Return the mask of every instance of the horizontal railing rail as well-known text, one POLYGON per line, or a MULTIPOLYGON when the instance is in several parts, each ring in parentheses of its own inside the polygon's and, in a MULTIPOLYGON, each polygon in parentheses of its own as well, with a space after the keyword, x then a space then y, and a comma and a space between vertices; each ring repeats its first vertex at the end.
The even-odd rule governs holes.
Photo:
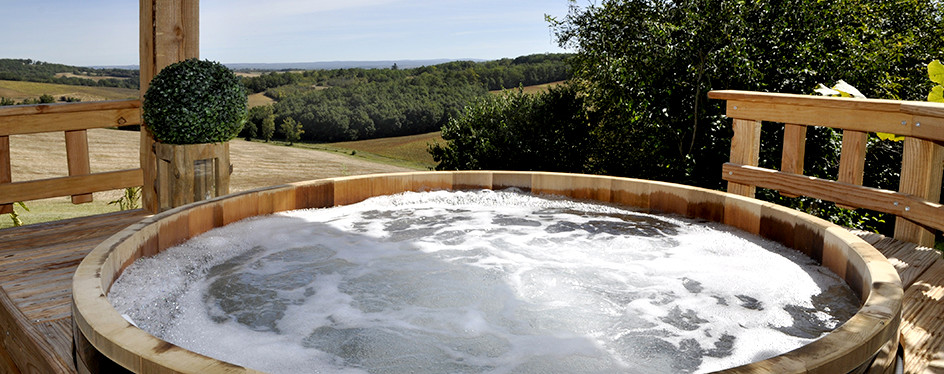
POLYGON ((944 230, 944 207, 939 203, 944 160, 944 104, 887 100, 857 99, 740 91, 711 91, 708 97, 726 101, 726 116, 733 119, 734 136, 732 140, 730 162, 723 165, 723 177, 728 183, 728 192, 754 197, 756 187, 775 189, 788 196, 805 196, 832 201, 845 208, 864 208, 896 215, 895 238, 930 246, 934 244, 934 230, 944 230), (867 139, 870 132, 894 133, 905 137, 899 191, 892 191, 862 186, 864 173, 867 139), (839 170, 836 181, 802 175, 807 126, 821 126, 841 129, 843 133, 839 170), (784 131, 781 168, 778 170, 758 168, 761 127, 763 122, 783 123, 784 131))
POLYGON ((87 132, 90 129, 142 124, 140 100, 98 102, 0 107, 0 214, 13 212, 11 203, 70 195, 74 204, 92 202, 92 193, 143 185, 142 168, 91 173, 87 132), (9 136, 64 131, 69 176, 37 180, 12 182, 12 173, 9 136))

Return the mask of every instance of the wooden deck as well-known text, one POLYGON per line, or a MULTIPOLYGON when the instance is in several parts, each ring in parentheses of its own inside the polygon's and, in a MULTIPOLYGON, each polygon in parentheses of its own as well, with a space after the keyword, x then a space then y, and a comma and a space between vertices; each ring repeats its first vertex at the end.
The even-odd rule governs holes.
MULTIPOLYGON (((70 303, 72 273, 83 257, 104 239, 146 216, 142 210, 131 211, 0 230, 0 325, 3 329, 0 350, 0 373, 75 373, 72 355, 72 333, 70 303)), ((944 373, 944 291, 944 261, 937 251, 873 234, 856 232, 861 237, 884 253, 900 273, 906 289, 901 332, 905 355, 905 373, 944 373)))
POLYGON ((145 217, 146 213, 142 209, 60 221, 0 230, 0 325, 3 329, 0 351, 0 373, 75 373, 72 355, 72 325, 70 308, 72 275, 79 262, 97 245, 123 228, 145 217))

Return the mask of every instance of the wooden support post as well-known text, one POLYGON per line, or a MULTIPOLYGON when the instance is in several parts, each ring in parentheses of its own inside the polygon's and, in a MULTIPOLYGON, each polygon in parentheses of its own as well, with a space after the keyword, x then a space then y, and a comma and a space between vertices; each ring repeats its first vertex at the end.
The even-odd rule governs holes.
MULTIPOLYGON (((944 147, 933 142, 916 138, 906 137, 904 142, 902 166, 899 192, 914 195, 932 202, 939 202, 941 198, 942 176, 944 172, 944 147)), ((898 217, 896 222, 894 235, 896 239, 916 243, 923 246, 934 247, 934 233, 908 220, 898 217)))
MULTIPOLYGON (((862 186, 864 175, 865 160, 867 145, 868 133, 857 131, 847 130, 843 130, 839 170, 837 180, 840 182, 862 186)), ((853 210, 858 207, 836 204, 841 208, 853 210)))
MULTIPOLYGON (((802 175, 804 168, 805 149, 807 126, 801 125, 785 124, 784 131, 784 136, 782 152, 781 171, 783 172, 802 175)), ((796 195, 780 192, 780 194, 786 197, 798 197, 796 195)))
MULTIPOLYGON (((733 121, 734 134, 731 143, 730 162, 736 164, 752 166, 758 166, 759 158, 761 126, 761 121, 736 119, 736 117, 733 121)), ((755 186, 736 183, 728 181, 727 192, 754 198, 756 189, 755 186)))
MULTIPOLYGON (((12 173, 10 151, 10 144, 8 136, 0 136, 0 184, 8 183, 12 182, 12 173)), ((0 214, 8 214, 13 212, 13 204, 2 204, 0 207, 0 214)))
MULTIPOLYGON (((65 131, 65 138, 68 169, 70 176, 87 175, 91 173, 88 144, 87 130, 76 130, 74 131, 65 131)), ((73 195, 71 197, 73 204, 87 203, 93 201, 93 194, 89 194, 73 195)))
MULTIPOLYGON (((142 100, 152 78, 163 68, 173 63, 191 58, 199 58, 199 0, 140 0, 140 92, 142 100)), ((150 212, 160 211, 159 200, 155 187, 157 180, 157 160, 154 153, 152 136, 144 124, 141 130, 141 143, 140 156, 144 177, 144 183, 142 187, 142 207, 150 212)))

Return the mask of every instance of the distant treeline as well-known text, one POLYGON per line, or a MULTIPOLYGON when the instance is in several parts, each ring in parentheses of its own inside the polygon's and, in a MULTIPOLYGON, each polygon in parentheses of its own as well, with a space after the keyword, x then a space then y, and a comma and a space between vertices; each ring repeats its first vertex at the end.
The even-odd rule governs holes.
POLYGON ((113 87, 139 89, 139 70, 119 69, 98 69, 35 61, 28 59, 0 59, 0 80, 8 80, 86 86, 113 87), (56 76, 59 73, 70 73, 80 76, 86 76, 89 78, 56 76), (92 79, 99 77, 111 77, 102 79, 92 79))
POLYGON ((250 112, 250 120, 242 136, 266 138, 265 127, 272 127, 271 122, 284 123, 288 118, 301 124, 301 139, 312 141, 340 141, 415 134, 439 130, 452 116, 459 114, 471 99, 485 95, 487 91, 555 82, 569 79, 571 72, 565 61, 567 54, 541 54, 484 62, 459 61, 411 69, 398 69, 395 65, 388 69, 351 69, 317 70, 301 72, 274 72, 255 77, 245 77, 242 82, 252 92, 260 92, 277 101, 271 109, 255 108, 250 112), (275 118, 267 125, 265 119, 271 116, 275 118))

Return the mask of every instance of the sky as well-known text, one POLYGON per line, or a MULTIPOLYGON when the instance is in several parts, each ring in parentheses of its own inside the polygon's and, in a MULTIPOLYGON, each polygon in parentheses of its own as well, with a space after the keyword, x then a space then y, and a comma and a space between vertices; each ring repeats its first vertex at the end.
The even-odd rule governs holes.
MULTIPOLYGON (((229 0, 201 0, 200 5, 200 58, 227 63, 256 63, 449 59, 496 59, 538 53, 567 52, 558 46, 544 18, 545 14, 558 17, 566 15, 570 2, 565 0, 229 0)), ((0 58, 20 58, 82 66, 138 65, 138 1, 128 0, 0 0, 0 58)))

